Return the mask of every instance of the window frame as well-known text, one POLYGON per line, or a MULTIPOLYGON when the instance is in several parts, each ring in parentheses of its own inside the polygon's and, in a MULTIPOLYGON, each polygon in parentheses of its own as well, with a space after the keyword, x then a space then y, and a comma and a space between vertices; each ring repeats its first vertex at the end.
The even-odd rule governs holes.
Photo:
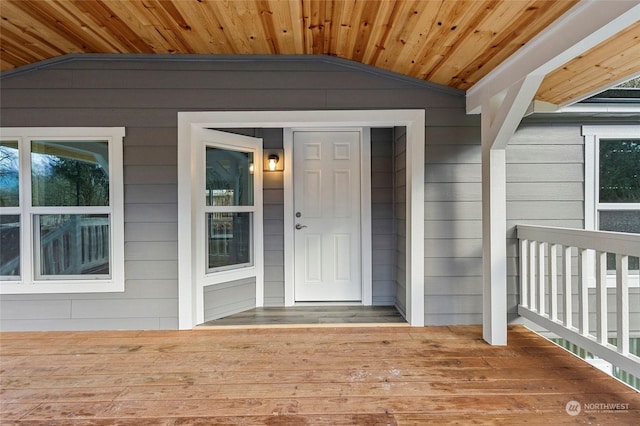
POLYGON ((0 294, 92 293, 101 292, 123 292, 125 287, 124 254, 124 207, 123 140, 125 133, 125 127, 43 127, 39 128, 17 127, 0 128, 0 140, 18 141, 19 159, 19 207, 0 207, 0 214, 6 215, 15 214, 20 216, 20 276, 16 279, 5 277, 0 277, 0 294), (106 141, 108 145, 109 179, 109 206, 32 206, 31 167, 31 144, 32 140, 42 140, 89 141, 93 140, 106 141), (110 275, 90 275, 79 277, 75 275, 39 275, 39 269, 35 263, 39 257, 39 238, 37 238, 36 215, 79 214, 107 214, 109 218, 109 251, 110 275))
MULTIPOLYGON (((585 165, 584 182, 585 194, 584 207, 585 211, 584 220, 584 229, 589 230, 599 230, 599 217, 600 211, 611 211, 640 210, 640 203, 601 203, 599 197, 600 177, 599 173, 600 161, 600 141, 615 139, 640 139, 640 125, 598 125, 596 126, 582 126, 582 133, 585 143, 585 165)), ((640 287, 640 274, 629 273, 629 287, 640 287)), ((607 287, 615 288, 615 276, 608 272, 607 287)), ((595 278, 589 280, 589 287, 595 287, 595 278)))
MULTIPOLYGON (((204 151, 203 156, 204 162, 203 169, 205 172, 201 178, 206 181, 207 159, 206 150, 210 148, 245 153, 251 153, 253 157, 254 172, 250 173, 252 182, 252 203, 245 205, 232 205, 228 206, 206 205, 206 199, 203 199, 203 210, 205 217, 205 235, 207 235, 205 242, 205 275, 210 276, 222 272, 242 270, 254 267, 255 261, 254 245, 255 233, 254 220, 259 207, 256 204, 255 189, 261 176, 256 175, 256 167, 257 147, 238 143, 235 145, 229 145, 222 143, 205 142, 202 147, 204 151), (250 234, 249 239, 249 262, 240 263, 215 267, 208 267, 209 249, 208 238, 209 230, 207 224, 207 215, 218 213, 248 213, 250 219, 249 230, 250 234)), ((204 185, 206 191, 206 182, 204 185)))

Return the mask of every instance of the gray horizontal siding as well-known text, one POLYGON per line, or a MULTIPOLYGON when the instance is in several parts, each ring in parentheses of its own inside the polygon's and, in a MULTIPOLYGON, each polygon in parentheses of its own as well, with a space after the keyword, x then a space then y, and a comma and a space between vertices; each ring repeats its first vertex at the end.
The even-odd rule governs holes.
MULTIPOLYGON (((265 206, 264 213, 264 262, 265 266, 264 289, 264 306, 284 306, 284 183, 284 172, 270 172, 264 173, 263 192, 263 202, 265 206)), ((283 129, 256 129, 256 137, 263 138, 263 145, 265 149, 283 149, 283 129)))
POLYGON ((427 323, 434 325, 479 323, 482 317, 482 290, 481 189, 481 156, 479 127, 452 123, 426 129, 425 170, 425 316, 427 323))
POLYGON ((388 225, 380 228, 372 227, 372 264, 377 266, 377 273, 372 273, 372 304, 377 305, 395 305, 396 283, 394 279, 397 260, 395 250, 396 239, 393 230, 394 215, 393 210, 394 197, 393 178, 394 158, 393 154, 394 142, 394 132, 392 128, 382 129, 373 128, 371 132, 371 190, 372 202, 371 206, 372 214, 379 222, 384 222, 388 225))
POLYGON ((255 307, 256 303, 256 283, 255 278, 247 278, 226 283, 211 285, 204 288, 204 318, 205 322, 241 312, 255 307))
MULTIPOLYGON (((70 58, 17 72, 3 74, 0 87, 2 126, 126 126, 124 147, 125 219, 125 293, 100 294, 2 296, 1 305, 8 312, 20 312, 21 318, 4 317, 2 329, 176 328, 177 323, 177 112, 184 111, 327 109, 418 108, 426 109, 427 159, 425 182, 445 185, 430 188, 425 194, 428 219, 436 225, 446 222, 460 223, 460 227, 427 227, 438 237, 459 239, 459 229, 474 228, 479 217, 479 203, 473 195, 476 185, 467 186, 459 184, 480 182, 480 167, 473 158, 478 151, 478 116, 466 116, 463 93, 339 60, 289 57, 265 60, 247 57, 176 57, 151 59, 146 57, 88 57, 70 58), (89 316, 93 304, 102 318, 78 318, 73 315, 89 316), (39 309, 40 304, 49 302, 55 305, 55 310, 39 309), (138 306, 140 311, 135 313, 131 306, 138 306), (83 301, 73 310, 75 301, 83 301), (451 208, 462 213, 451 214, 451 208)), ((265 178, 265 255, 268 263, 265 267, 265 302, 275 304, 283 300, 282 232, 281 177, 274 175, 265 178)), ((394 224, 389 222, 389 208, 374 209, 373 228, 382 235, 394 235, 394 224)), ((373 274, 381 282, 397 279, 387 264, 373 266, 373 274)), ((377 259, 385 258, 388 240, 387 236, 376 241, 377 259)), ((387 175, 382 173, 373 177, 376 187, 389 189, 387 175)), ((373 289, 383 298, 388 297, 389 286, 376 284, 373 289)), ((426 286, 438 294, 447 291, 427 279, 426 286)), ((398 244, 404 244, 404 224, 398 223, 398 244)), ((376 192, 374 202, 383 203, 386 196, 376 192)), ((435 324, 441 322, 439 315, 429 316, 435 324)), ((393 178, 405 182, 401 171, 393 178)), ((473 318, 465 314, 457 319, 463 321, 473 318)))
MULTIPOLYGON (((531 224, 583 228, 584 210, 584 144, 579 125, 525 125, 520 126, 507 147, 507 216, 508 290, 510 298, 517 296, 519 291, 517 240, 515 238, 515 225, 520 224, 531 224)), ((509 304, 509 311, 513 312, 514 304, 509 304)), ((514 318, 515 314, 510 312, 510 318, 514 318)))
POLYGON ((406 315, 407 276, 406 265, 406 168, 407 161, 406 154, 406 127, 394 127, 394 141, 392 153, 393 157, 393 203, 393 222, 391 228, 396 233, 395 244, 395 259, 396 261, 395 270, 390 274, 395 283, 395 304, 400 311, 406 315))

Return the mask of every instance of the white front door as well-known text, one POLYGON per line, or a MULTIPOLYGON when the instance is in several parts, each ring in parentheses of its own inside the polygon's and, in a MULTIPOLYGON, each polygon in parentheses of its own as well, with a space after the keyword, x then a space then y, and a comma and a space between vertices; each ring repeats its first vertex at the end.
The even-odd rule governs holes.
POLYGON ((293 139, 294 177, 295 276, 294 297, 297 302, 340 301, 362 301, 361 267, 360 150, 361 131, 340 131, 295 131, 293 139))

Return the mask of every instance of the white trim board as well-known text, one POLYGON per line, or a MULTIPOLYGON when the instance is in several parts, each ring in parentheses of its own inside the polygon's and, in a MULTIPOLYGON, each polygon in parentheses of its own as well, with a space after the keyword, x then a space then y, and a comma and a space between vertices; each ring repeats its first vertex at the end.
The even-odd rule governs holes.
MULTIPOLYGON (((192 329, 196 324, 194 288, 190 264, 192 239, 191 208, 191 172, 194 161, 190 146, 191 128, 303 128, 386 127, 405 126, 407 133, 407 265, 407 320, 413 326, 424 326, 424 180, 425 110, 355 110, 351 111, 235 111, 213 112, 178 112, 178 240, 179 314, 179 329, 192 329)), ((285 155, 285 182, 289 178, 292 164, 291 155, 285 155)), ((289 219, 285 216, 285 228, 289 219)), ((285 197, 285 210, 288 201, 285 197)))

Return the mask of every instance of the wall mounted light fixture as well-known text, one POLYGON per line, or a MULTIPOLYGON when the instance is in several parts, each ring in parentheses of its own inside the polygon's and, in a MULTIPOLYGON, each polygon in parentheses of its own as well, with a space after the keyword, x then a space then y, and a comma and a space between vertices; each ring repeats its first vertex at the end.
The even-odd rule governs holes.
POLYGON ((284 171, 284 161, 283 150, 279 149, 264 149, 264 171, 284 171))

